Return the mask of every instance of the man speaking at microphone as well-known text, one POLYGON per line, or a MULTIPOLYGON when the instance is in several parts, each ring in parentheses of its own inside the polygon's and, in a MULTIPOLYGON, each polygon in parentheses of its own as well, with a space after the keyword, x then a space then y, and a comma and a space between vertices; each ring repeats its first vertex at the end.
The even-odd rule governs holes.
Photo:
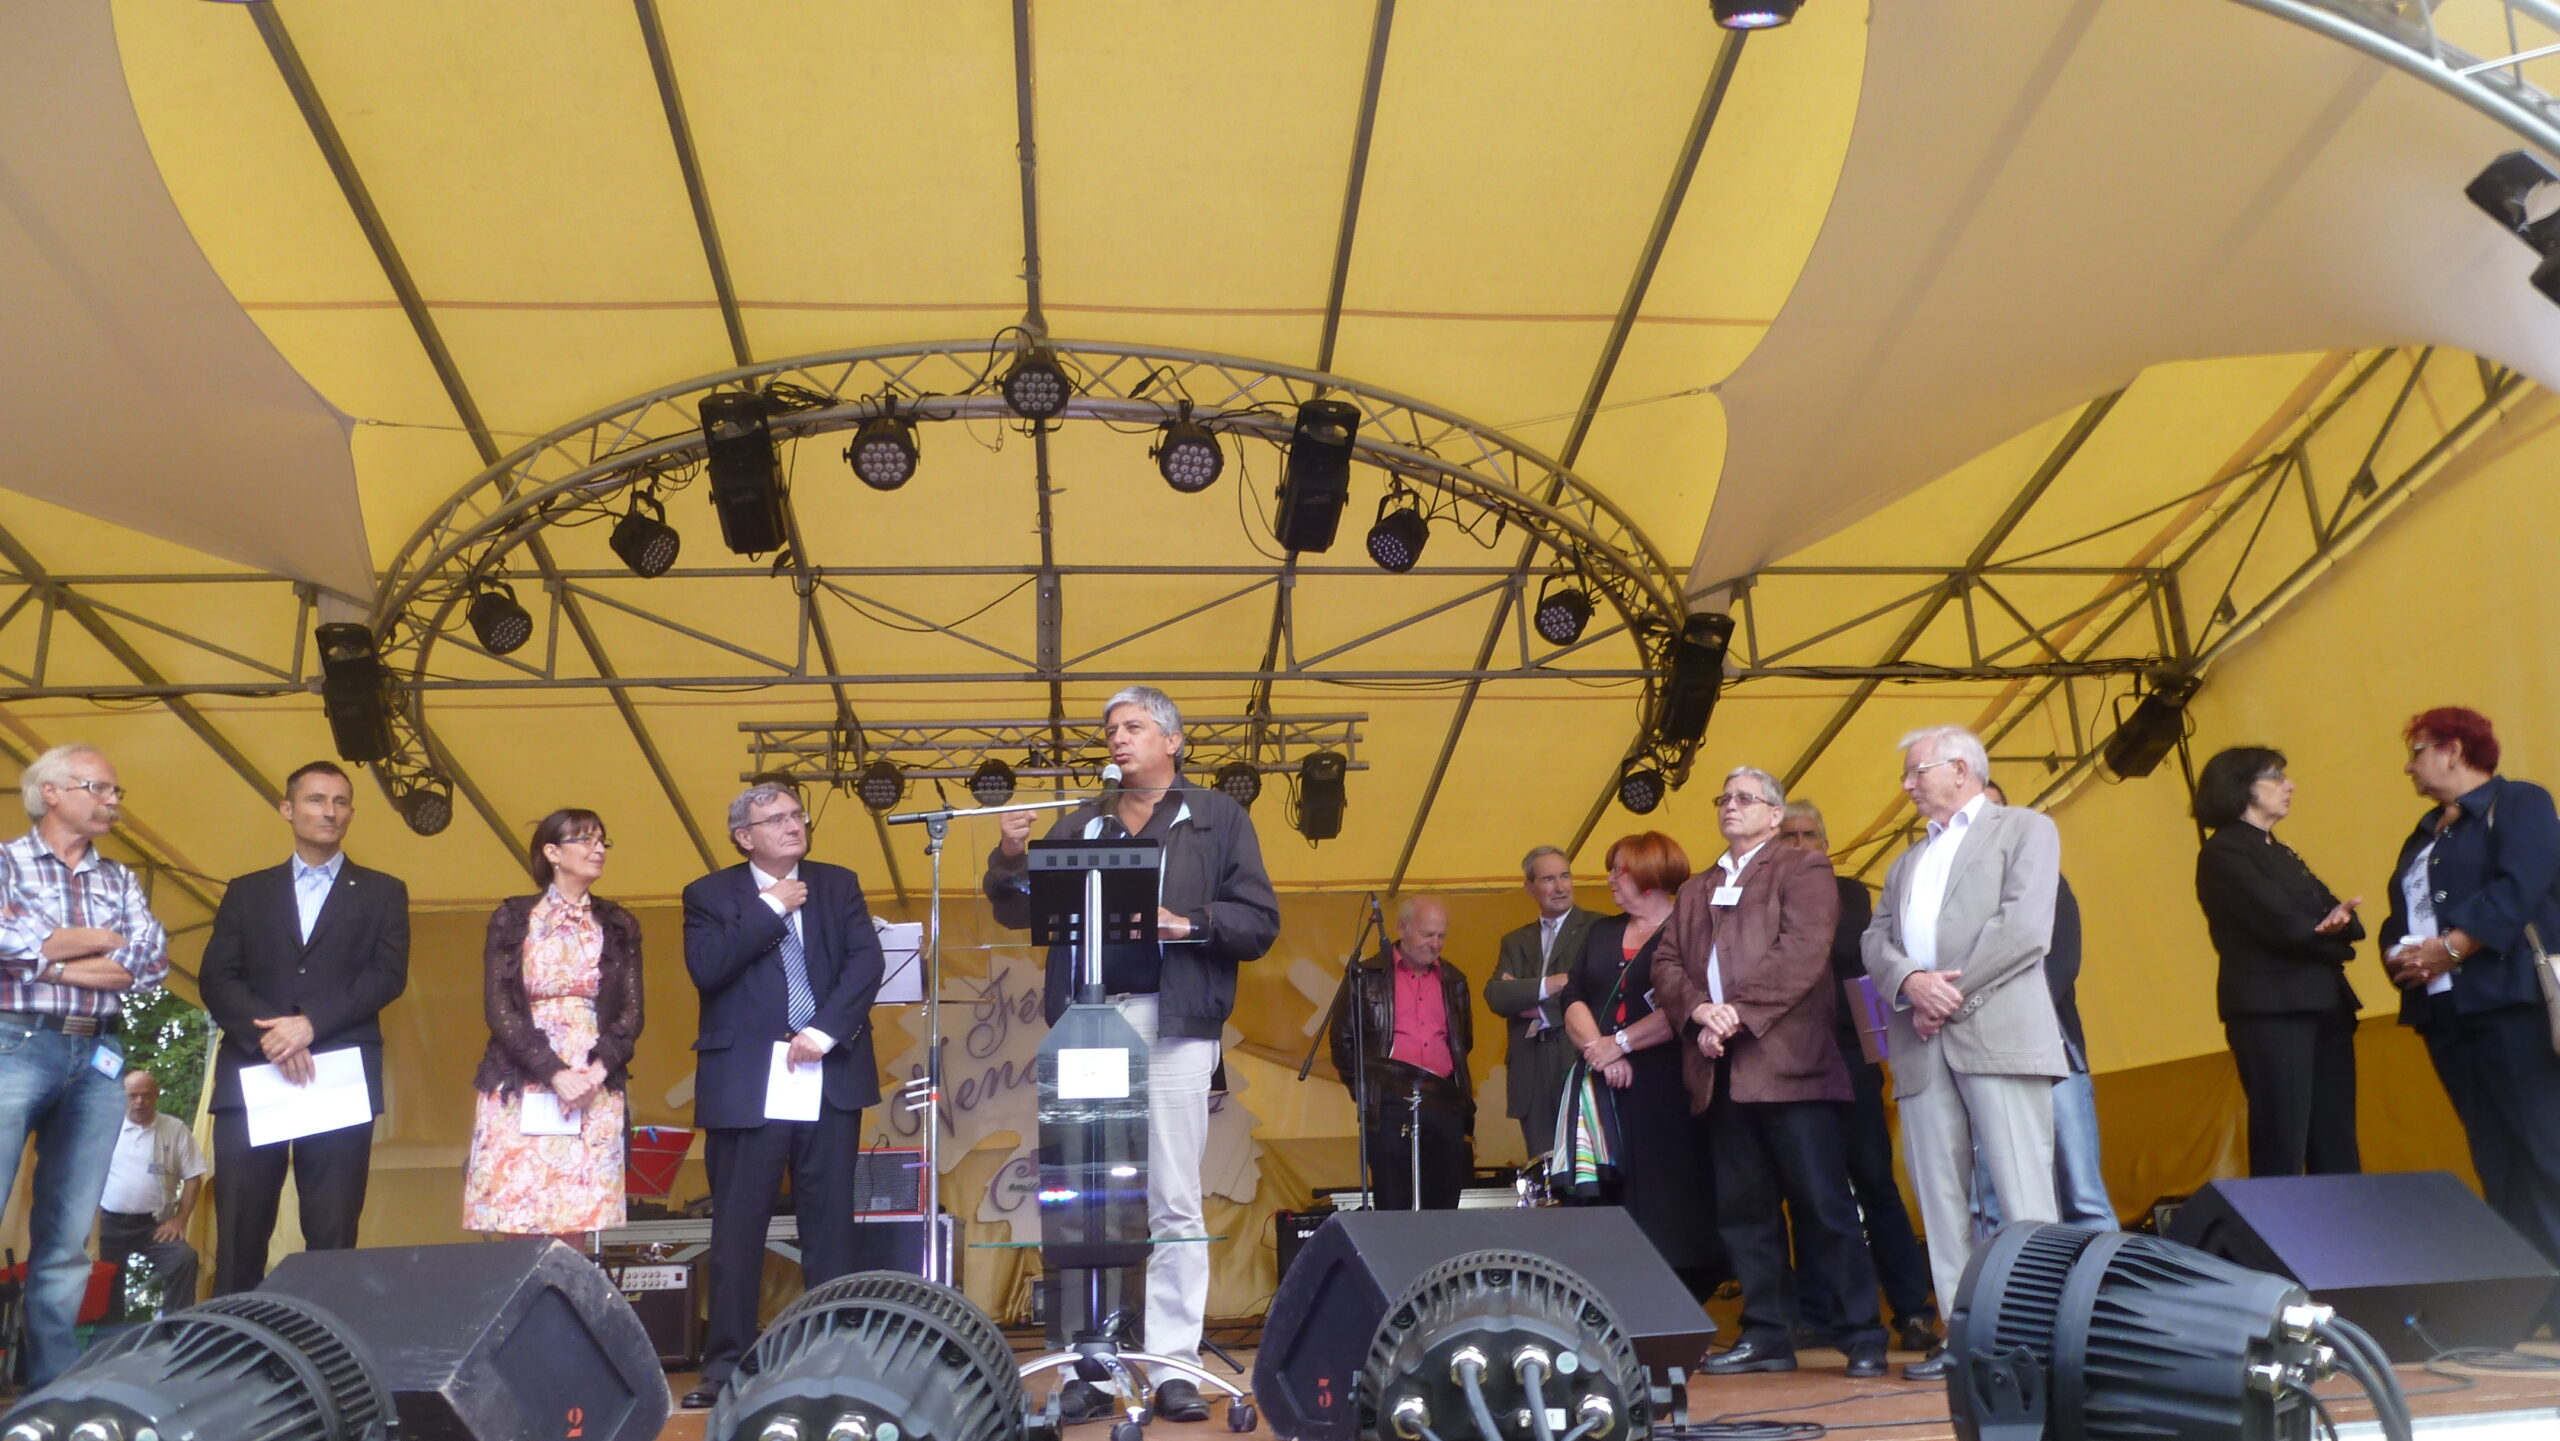
MULTIPOLYGON (((1278 933, 1278 908, 1247 811, 1223 793, 1185 781, 1181 774, 1182 728, 1179 710, 1160 689, 1135 685, 1113 694, 1103 710, 1104 739, 1119 777, 1101 795, 1067 811, 1050 828, 1047 839, 1112 840, 1138 836, 1162 844, 1159 944, 1105 944, 1102 959, 1104 992, 1148 1046, 1148 1188, 1151 1235, 1157 1239, 1205 1236, 1201 1172, 1208 1127, 1208 1090, 1236 990, 1236 966, 1265 954, 1278 933)), ((1147 1267, 1144 1350, 1196 1365, 1210 1277, 1205 1244, 1157 1244, 1147 1267)), ((1016 811, 1001 817, 1001 841, 990 857, 983 884, 998 924, 1021 930, 1030 924, 1027 848, 1033 815, 1016 811)), ((1158 1417, 1180 1421, 1206 1421, 1209 1409, 1190 1380, 1160 1376, 1154 1393, 1158 1417)), ((1052 946, 1046 964, 1044 1015, 1054 1026, 1074 996, 1075 953, 1052 946)))

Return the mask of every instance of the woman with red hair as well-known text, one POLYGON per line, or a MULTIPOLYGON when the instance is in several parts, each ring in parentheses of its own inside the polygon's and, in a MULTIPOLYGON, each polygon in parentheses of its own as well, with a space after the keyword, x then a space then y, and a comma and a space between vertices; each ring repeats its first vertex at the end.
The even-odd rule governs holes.
POLYGON ((2544 787, 2497 775, 2500 749, 2489 719, 2474 710, 2446 706, 2416 715, 2405 728, 2406 774, 2432 806, 2404 844, 2393 873, 2385 965, 2403 993, 2401 1023, 2417 1029, 2459 1118, 2487 1201, 2554 1264, 2560 1266, 2560 1069, 2535 968, 2535 952, 2560 938, 2560 813, 2544 787))

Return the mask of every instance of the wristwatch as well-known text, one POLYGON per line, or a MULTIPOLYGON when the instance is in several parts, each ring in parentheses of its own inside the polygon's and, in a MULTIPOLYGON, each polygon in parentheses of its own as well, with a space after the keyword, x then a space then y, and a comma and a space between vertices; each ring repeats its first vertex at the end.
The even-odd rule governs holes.
POLYGON ((1632 1049, 1625 1030, 1621 1028, 1612 1035, 1623 1056, 1631 1053, 1632 1049))

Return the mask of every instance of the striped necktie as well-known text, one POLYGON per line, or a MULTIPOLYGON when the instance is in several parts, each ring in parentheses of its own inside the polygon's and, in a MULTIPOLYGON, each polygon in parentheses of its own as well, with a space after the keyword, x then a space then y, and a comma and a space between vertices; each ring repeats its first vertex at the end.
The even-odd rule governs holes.
POLYGON ((815 1010, 814 994, 809 980, 803 941, 794 917, 786 916, 786 933, 781 943, 781 953, 787 989, 786 1022, 789 1031, 795 1034, 807 1027, 814 1018, 815 1010))

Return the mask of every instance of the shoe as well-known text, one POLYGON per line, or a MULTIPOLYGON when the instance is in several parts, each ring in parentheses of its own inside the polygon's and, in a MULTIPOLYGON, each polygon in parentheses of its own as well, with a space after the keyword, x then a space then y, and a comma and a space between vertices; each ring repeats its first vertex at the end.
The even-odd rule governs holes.
POLYGON ((1060 1390, 1060 1415, 1063 1422, 1078 1423, 1114 1414, 1115 1409, 1109 1395, 1096 1385, 1080 1379, 1069 1379, 1060 1390))
POLYGON ((1954 1358, 1941 1346, 1932 1349, 1923 1360, 1906 1365, 1903 1372, 1904 1380, 1931 1382, 1945 1381, 1952 1373, 1955 1365, 1954 1358))
POLYGON ((1925 1316, 1907 1315, 1897 1319, 1894 1325, 1894 1334, 1900 1348, 1925 1354, 1936 1349, 1939 1343, 1934 1324, 1925 1316))
POLYGON ((1848 1357, 1845 1374, 1852 1379, 1874 1379, 1886 1377, 1889 1371, 1885 1351, 1880 1347, 1863 1348, 1848 1357))
POLYGON ((683 1395, 680 1402, 680 1408, 686 1410, 708 1409, 717 1403, 719 1392, 718 1385, 699 1385, 683 1395))
POLYGON ((1730 1375, 1759 1372, 1789 1372, 1797 1369, 1797 1360, 1792 1350, 1779 1341, 1746 1337, 1725 1351, 1703 1358, 1697 1370, 1706 1375, 1730 1375))
POLYGON ((1210 1407, 1191 1380, 1176 1378, 1159 1383, 1153 1391, 1153 1414, 1158 1419, 1179 1422, 1203 1422, 1209 1419, 1210 1407))

